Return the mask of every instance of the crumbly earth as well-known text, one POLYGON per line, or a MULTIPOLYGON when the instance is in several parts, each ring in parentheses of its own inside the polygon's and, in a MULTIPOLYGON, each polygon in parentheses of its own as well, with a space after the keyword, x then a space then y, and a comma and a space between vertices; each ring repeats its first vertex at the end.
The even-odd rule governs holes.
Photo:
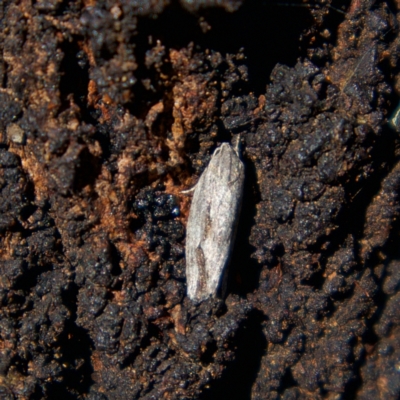
POLYGON ((400 308, 399 193, 400 187, 399 134, 386 123, 398 105, 400 89, 399 56, 400 51, 398 2, 355 0, 345 7, 339 1, 302 9, 242 0, 71 0, 39 0, 35 2, 10 0, 0 3, 0 397, 6 399, 323 399, 397 399, 400 395, 400 308), (219 143, 236 140, 239 134, 246 168, 245 192, 234 252, 228 270, 227 297, 194 304, 186 297, 185 258, 185 229, 191 197, 180 192, 194 185, 219 143))

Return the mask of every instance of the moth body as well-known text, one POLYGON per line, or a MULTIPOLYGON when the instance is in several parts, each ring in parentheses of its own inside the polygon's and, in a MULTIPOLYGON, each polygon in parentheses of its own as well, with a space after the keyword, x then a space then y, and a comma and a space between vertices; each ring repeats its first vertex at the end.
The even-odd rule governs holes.
POLYGON ((186 263, 187 291, 189 298, 195 301, 201 301, 210 296, 217 296, 232 249, 241 205, 244 180, 244 165, 235 151, 228 143, 224 143, 215 150, 207 167, 202 174, 195 188, 188 220, 186 234, 186 263))

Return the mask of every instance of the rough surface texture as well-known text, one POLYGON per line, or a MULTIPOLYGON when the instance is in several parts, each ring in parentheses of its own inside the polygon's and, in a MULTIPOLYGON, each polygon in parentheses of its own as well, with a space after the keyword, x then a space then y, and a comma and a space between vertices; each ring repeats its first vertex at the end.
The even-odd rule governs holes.
MULTIPOLYGON (((355 0, 341 14, 328 7, 313 9, 280 7, 260 2, 232 0, 164 0, 80 1, 38 0, 34 2, 10 0, 0 3, 0 397, 6 399, 163 399, 323 399, 397 399, 400 395, 400 311, 399 192, 400 188, 399 137, 385 122, 398 105, 400 91, 398 2, 355 0), (186 296, 185 255, 185 231, 190 199, 180 191, 195 184, 208 162, 214 148, 241 133, 246 176, 242 211, 224 300, 210 300, 194 305, 186 296)), ((331 7, 343 9, 339 0, 331 7)))

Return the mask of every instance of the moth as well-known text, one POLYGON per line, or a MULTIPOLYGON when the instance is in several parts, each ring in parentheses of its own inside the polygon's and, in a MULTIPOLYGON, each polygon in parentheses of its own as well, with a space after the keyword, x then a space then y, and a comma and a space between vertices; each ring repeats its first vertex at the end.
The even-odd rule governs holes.
POLYGON ((238 151, 233 149, 228 143, 224 143, 215 150, 208 165, 204 171, 195 187, 187 224, 186 235, 186 261, 187 293, 190 299, 197 302, 201 301, 211 296, 215 297, 221 293, 220 286, 224 284, 225 272, 233 246, 243 193, 244 179, 244 165, 239 157, 238 151))

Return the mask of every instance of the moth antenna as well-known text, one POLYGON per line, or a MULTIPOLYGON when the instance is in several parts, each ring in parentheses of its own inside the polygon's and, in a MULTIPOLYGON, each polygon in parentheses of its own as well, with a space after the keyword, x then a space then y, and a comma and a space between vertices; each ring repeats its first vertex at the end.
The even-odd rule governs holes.
POLYGON ((240 157, 241 151, 241 141, 242 137, 240 133, 239 133, 234 139, 232 142, 233 148, 237 155, 240 157))

